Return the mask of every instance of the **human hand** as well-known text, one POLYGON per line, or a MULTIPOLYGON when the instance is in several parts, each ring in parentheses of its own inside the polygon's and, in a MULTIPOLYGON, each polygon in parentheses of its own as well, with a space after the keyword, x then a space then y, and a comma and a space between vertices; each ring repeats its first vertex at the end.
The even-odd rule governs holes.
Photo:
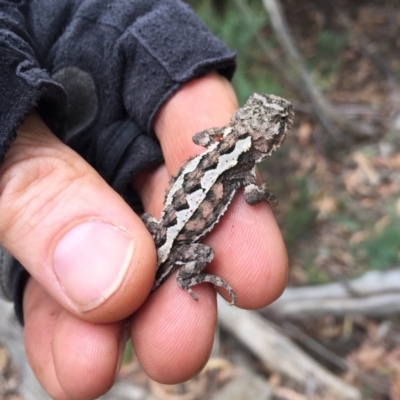
MULTIPOLYGON (((156 255, 153 241, 140 219, 108 185, 78 155, 58 141, 49 131, 37 115, 32 115, 25 121, 0 170, 0 241, 26 268, 32 276, 27 284, 24 297, 25 343, 29 361, 38 379, 54 399, 90 399, 100 396, 113 384, 126 343, 128 322, 136 356, 149 376, 162 383, 174 383, 186 380, 198 372, 206 362, 211 349, 217 319, 216 298, 212 286, 200 285, 193 288, 200 300, 196 303, 184 290, 180 289, 173 277, 148 297, 155 275, 156 255)), ((253 309, 267 305, 280 295, 286 282, 287 260, 284 244, 271 211, 266 203, 249 207, 240 191, 220 222, 204 241, 214 249, 216 255, 208 270, 228 281, 237 293, 239 307, 253 309)), ((194 133, 210 127, 225 125, 237 107, 236 98, 228 82, 214 73, 187 84, 164 105, 155 121, 155 129, 165 157, 165 165, 136 179, 134 185, 148 213, 159 216, 169 178, 188 157, 205 150, 193 144, 191 138, 194 133)), ((228 295, 221 288, 221 295, 228 295)))

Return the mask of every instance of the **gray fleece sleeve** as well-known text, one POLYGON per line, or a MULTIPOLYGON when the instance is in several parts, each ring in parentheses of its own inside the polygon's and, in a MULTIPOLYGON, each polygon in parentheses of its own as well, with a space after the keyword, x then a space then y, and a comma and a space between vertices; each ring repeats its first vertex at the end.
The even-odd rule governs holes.
MULTIPOLYGON (((159 145, 152 132, 155 115, 168 98, 186 82, 214 70, 230 79, 235 69, 235 54, 228 50, 221 41, 209 32, 186 4, 179 0, 35 0, 0 1, 0 161, 16 134, 17 127, 32 108, 36 107, 53 132, 86 159, 103 177, 137 211, 141 206, 138 197, 129 187, 130 180, 141 170, 156 166, 163 161, 159 145)), ((0 296, 15 299, 18 312, 21 317, 21 295, 27 274, 21 265, 0 248, 0 296)))

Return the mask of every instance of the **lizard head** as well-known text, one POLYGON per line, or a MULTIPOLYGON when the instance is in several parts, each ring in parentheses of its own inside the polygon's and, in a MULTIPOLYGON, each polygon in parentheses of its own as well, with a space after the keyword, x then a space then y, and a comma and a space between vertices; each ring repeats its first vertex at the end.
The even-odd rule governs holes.
POLYGON ((270 95, 255 93, 249 97, 245 105, 233 114, 231 121, 241 133, 250 133, 254 138, 254 140, 263 142, 260 149, 264 155, 268 155, 282 144, 293 123, 294 113, 291 103, 284 99, 274 95, 270 95))

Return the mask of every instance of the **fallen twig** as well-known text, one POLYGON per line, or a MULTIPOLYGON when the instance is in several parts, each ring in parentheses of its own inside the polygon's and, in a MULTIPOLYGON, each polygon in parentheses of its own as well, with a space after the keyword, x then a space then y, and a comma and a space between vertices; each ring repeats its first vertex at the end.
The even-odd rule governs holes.
POLYGON ((301 319, 308 316, 318 317, 322 315, 331 314, 338 316, 342 316, 350 314, 360 314, 371 317, 383 317, 397 313, 400 313, 400 269, 394 269, 386 272, 376 271, 370 271, 361 277, 347 282, 357 297, 353 296, 342 283, 335 283, 323 285, 294 288, 287 288, 281 297, 271 305, 265 309, 268 312, 273 312, 280 316, 293 319, 301 319))
POLYGON ((238 339, 250 350, 271 370, 281 373, 294 380, 299 384, 304 386, 309 382, 314 383, 318 389, 324 393, 332 393, 342 399, 362 399, 359 390, 348 384, 328 371, 305 353, 296 345, 291 340, 287 338, 277 326, 269 322, 253 311, 248 311, 229 306, 223 300, 219 300, 219 321, 223 327, 231 333, 238 339))
POLYGON ((350 371, 361 381, 378 393, 388 395, 390 392, 390 388, 386 381, 384 381, 378 377, 364 372, 358 366, 351 362, 350 362, 334 353, 320 343, 315 340, 289 321, 285 320, 282 324, 281 327, 287 335, 298 343, 300 343, 310 350, 315 354, 344 371, 350 371))
POLYGON ((307 69, 300 53, 293 42, 288 25, 284 17, 280 4, 278 0, 262 0, 263 5, 269 14, 272 26, 282 49, 285 54, 288 66, 285 72, 289 74, 294 82, 296 82, 295 86, 300 92, 310 103, 316 116, 335 141, 343 141, 346 137, 345 133, 351 133, 354 138, 361 139, 370 138, 374 133, 370 126, 361 126, 343 118, 321 92, 313 82, 310 74, 307 69))

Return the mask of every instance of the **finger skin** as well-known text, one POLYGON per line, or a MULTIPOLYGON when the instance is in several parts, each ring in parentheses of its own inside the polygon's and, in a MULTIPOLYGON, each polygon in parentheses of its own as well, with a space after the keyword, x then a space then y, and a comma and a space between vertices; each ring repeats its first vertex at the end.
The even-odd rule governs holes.
POLYGON ((119 363, 126 341, 123 334, 123 322, 104 325, 94 325, 78 318, 64 310, 52 299, 34 279, 29 279, 24 298, 25 322, 24 337, 27 356, 30 364, 37 378, 52 398, 59 400, 74 399, 94 399, 107 392, 114 382, 116 373, 119 368, 119 363))
POLYGON ((132 341, 136 355, 141 365, 147 374, 156 381, 167 384, 178 383, 188 379, 198 373, 206 363, 212 348, 213 338, 217 320, 216 303, 215 293, 211 286, 201 285, 195 288, 200 300, 196 302, 184 291, 177 286, 175 279, 170 279, 152 294, 143 307, 136 313, 132 319, 131 329, 132 341))
POLYGON ((58 381, 55 370, 53 356, 51 346, 54 328, 62 309, 59 304, 52 300, 44 290, 31 278, 26 287, 24 298, 24 316, 25 320, 24 333, 24 339, 25 349, 28 361, 36 377, 43 387, 52 398, 62 400, 67 400, 71 397, 65 393, 58 381))
MULTIPOLYGON (((117 193, 113 191, 91 167, 74 152, 58 140, 48 129, 37 115, 30 115, 19 129, 17 138, 11 147, 4 162, 0 167, 0 243, 16 257, 28 271, 62 307, 90 322, 112 322, 126 318, 136 310, 145 301, 154 279, 156 254, 152 238, 140 219, 130 208, 117 193), (126 274, 118 286, 118 290, 96 308, 84 310, 71 301, 59 280, 53 266, 55 249, 61 238, 74 227, 89 221, 100 221, 123 232, 132 240, 134 250, 126 274)), ((90 285, 90 279, 85 282, 90 285)))
MULTIPOLYGON (((132 339, 136 353, 145 370, 153 379, 165 383, 174 383, 186 380, 201 369, 211 349, 216 311, 215 295, 210 285, 199 285, 194 288, 200 302, 195 302, 186 292, 177 286, 174 275, 151 295, 148 302, 132 318, 132 339)), ((286 282, 288 261, 284 244, 278 227, 269 206, 264 203, 249 207, 240 191, 219 223, 203 241, 214 249, 215 258, 207 270, 226 280, 236 291, 238 298, 237 305, 242 308, 253 309, 265 306, 277 298, 282 292, 286 282)), ((196 146, 191 139, 194 134, 204 129, 226 125, 237 107, 236 98, 228 82, 214 73, 187 84, 165 104, 158 116, 155 127, 165 158, 165 166, 137 181, 135 186, 142 198, 148 212, 159 218, 163 205, 164 194, 170 178, 189 157, 204 151, 200 146, 196 146)), ((218 289, 222 296, 229 298, 223 289, 218 289)))

